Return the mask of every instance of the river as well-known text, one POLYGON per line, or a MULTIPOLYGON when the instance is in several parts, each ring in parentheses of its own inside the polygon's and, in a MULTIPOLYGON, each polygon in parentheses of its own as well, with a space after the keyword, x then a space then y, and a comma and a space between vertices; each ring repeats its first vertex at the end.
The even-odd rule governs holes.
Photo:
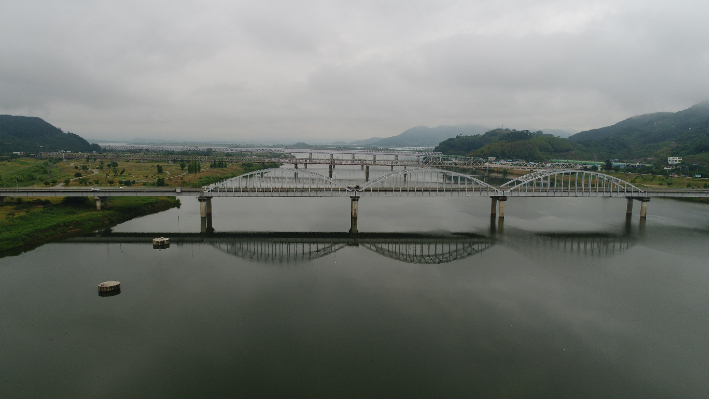
MULTIPOLYGON (((441 398, 499 397, 594 398, 683 398, 708 397, 708 205, 654 198, 649 204, 647 221, 640 221, 638 202, 631 218, 625 218, 626 200, 606 198, 512 198, 507 201, 505 222, 490 219, 490 201, 485 198, 364 198, 359 201, 359 241, 352 241, 346 233, 350 225, 350 201, 346 198, 214 198, 214 237, 201 236, 198 201, 185 198, 181 207, 114 226, 111 233, 44 245, 19 256, 0 258, 0 398, 248 397, 374 397, 441 398), (122 293, 108 297, 97 296, 97 283, 119 279, 122 293), (169 249, 153 249, 148 232, 175 238, 169 249)), ((342 176, 359 171, 335 169, 342 176)))

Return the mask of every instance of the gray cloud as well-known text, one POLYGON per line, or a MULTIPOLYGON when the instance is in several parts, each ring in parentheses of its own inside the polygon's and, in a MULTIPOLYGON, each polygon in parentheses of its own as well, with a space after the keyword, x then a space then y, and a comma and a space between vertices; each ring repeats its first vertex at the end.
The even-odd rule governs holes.
POLYGON ((604 126, 638 113, 680 110, 708 97, 708 1, 687 0, 671 3, 656 1, 416 1, 270 2, 112 1, 92 2, 68 1, 4 2, 0 7, 0 19, 4 32, 0 39, 0 113, 41 116, 56 125, 91 138, 126 138, 139 137, 241 140, 277 139, 286 140, 325 138, 350 139, 395 135, 411 126, 472 123, 523 128, 539 127, 584 129, 604 126))

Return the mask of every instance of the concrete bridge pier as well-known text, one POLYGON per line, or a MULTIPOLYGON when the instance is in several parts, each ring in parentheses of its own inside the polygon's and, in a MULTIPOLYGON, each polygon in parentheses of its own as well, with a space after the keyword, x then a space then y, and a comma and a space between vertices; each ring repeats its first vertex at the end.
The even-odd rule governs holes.
POLYGON ((503 219, 504 217, 505 206, 505 202, 508 198, 505 196, 491 196, 491 215, 494 216, 496 215, 496 201, 498 204, 498 215, 499 219, 503 219))
POLYGON ((329 178, 332 178, 333 174, 333 165, 331 165, 333 164, 329 165, 329 178))
POLYGON ((213 231, 212 222, 212 210, 211 197, 207 197, 200 196, 198 199, 200 206, 201 229, 201 233, 211 232, 213 231))
POLYGON ((627 197, 627 201, 626 214, 628 215, 632 214, 633 204, 634 199, 633 198, 627 197))
POLYGON ((646 219, 647 209, 648 202, 650 201, 650 198, 647 197, 639 199, 640 202, 641 200, 641 204, 640 217, 642 219, 646 219))
POLYGON ((369 166, 368 164, 365 168, 365 179, 367 183, 369 180, 369 166))
POLYGON ((96 202, 96 206, 97 210, 101 210, 103 205, 107 210, 109 208, 108 197, 94 197, 94 198, 96 202))
POLYGON ((298 163, 294 163, 294 168, 297 169, 298 169, 298 163))
POLYGON ((358 232, 357 226, 358 212, 358 203, 359 197, 355 196, 354 196, 352 197, 351 198, 351 224, 350 233, 354 235, 358 232))
POLYGON ((498 208, 499 219, 501 219, 501 223, 504 217, 505 205, 506 200, 507 202, 507 197, 503 196, 501 196, 498 201, 499 207, 498 208))

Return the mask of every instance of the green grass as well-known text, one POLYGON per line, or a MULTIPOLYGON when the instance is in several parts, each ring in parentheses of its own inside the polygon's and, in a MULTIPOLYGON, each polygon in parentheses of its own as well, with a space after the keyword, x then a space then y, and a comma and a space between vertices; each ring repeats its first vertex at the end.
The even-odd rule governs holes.
POLYGON ((107 228, 133 218, 166 210, 180 205, 180 201, 173 197, 120 197, 111 199, 109 209, 97 211, 94 201, 83 197, 57 203, 41 200, 35 201, 11 202, 0 204, 1 213, 4 217, 0 222, 0 256, 12 255, 33 248, 50 241, 94 230, 107 228))

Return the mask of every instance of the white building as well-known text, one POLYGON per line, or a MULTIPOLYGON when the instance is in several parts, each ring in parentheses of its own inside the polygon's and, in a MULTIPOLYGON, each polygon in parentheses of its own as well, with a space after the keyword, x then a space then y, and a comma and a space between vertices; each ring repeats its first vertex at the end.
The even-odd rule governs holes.
POLYGON ((680 157, 668 157, 668 159, 667 163, 670 165, 680 164, 682 162, 682 158, 680 157))

